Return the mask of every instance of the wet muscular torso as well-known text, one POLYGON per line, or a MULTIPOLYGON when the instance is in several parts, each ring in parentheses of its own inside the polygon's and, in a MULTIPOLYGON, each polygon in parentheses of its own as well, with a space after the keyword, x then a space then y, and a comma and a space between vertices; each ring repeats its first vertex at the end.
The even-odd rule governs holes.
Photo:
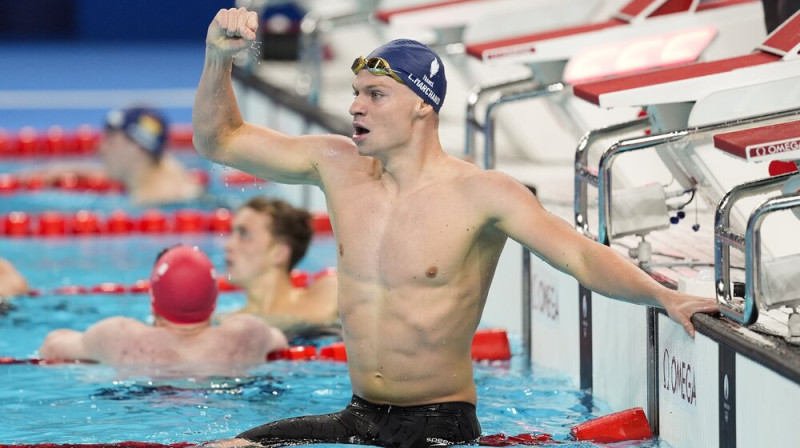
POLYGON ((505 238, 491 225, 464 186, 472 171, 468 170, 421 185, 412 191, 400 192, 389 189, 378 179, 352 183, 328 195, 328 202, 337 235, 339 266, 339 304, 354 392, 372 402, 409 405, 446 401, 475 401, 470 354, 470 345, 505 238))

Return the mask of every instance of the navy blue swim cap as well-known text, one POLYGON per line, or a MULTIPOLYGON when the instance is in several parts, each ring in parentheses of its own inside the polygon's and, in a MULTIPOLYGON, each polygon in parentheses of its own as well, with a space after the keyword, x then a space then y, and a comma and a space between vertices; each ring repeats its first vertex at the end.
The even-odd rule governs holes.
POLYGON ((397 73, 406 85, 426 102, 431 105, 438 114, 445 97, 447 86, 444 65, 440 57, 429 47, 417 41, 408 39, 398 39, 389 42, 371 52, 366 58, 378 57, 382 58, 388 62, 392 70, 397 73))
POLYGON ((142 147, 155 160, 159 160, 163 152, 166 142, 168 125, 164 117, 157 111, 146 107, 135 107, 124 109, 116 109, 109 112, 107 116, 105 125, 107 129, 118 130, 123 132, 132 140, 142 147))

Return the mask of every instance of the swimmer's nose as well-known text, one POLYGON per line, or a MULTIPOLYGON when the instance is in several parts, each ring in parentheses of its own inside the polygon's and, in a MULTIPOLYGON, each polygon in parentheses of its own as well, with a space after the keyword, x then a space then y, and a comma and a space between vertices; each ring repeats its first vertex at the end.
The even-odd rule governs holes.
POLYGON ((350 115, 354 117, 364 114, 364 109, 362 105, 362 101, 359 100, 360 96, 356 95, 353 100, 349 109, 350 115))

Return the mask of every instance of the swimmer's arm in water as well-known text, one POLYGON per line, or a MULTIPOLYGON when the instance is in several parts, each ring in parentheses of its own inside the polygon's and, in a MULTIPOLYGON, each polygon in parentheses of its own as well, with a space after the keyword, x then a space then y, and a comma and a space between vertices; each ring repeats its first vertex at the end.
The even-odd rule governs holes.
POLYGON ((12 263, 4 259, 0 258, 0 298, 6 297, 10 297, 26 293, 28 290, 28 283, 24 277, 16 268, 12 263))
POLYGON ((45 359, 56 360, 68 360, 89 359, 89 354, 83 342, 83 333, 81 332, 69 329, 58 329, 50 332, 38 350, 40 356, 45 359))
POLYGON ((49 333, 39 350, 40 355, 44 358, 49 359, 76 360, 90 360, 104 362, 109 359, 109 354, 115 355, 116 345, 120 340, 125 340, 138 329, 146 325, 134 319, 120 316, 116 316, 104 319, 92 325, 84 332, 67 329, 58 329, 49 333))
POLYGON ((487 220, 513 239, 524 245, 556 268, 575 277, 581 284, 605 296, 629 302, 664 308, 672 319, 681 324, 690 336, 694 336, 694 328, 689 318, 696 312, 711 313, 719 311, 716 299, 684 295, 663 286, 654 280, 646 273, 612 249, 581 235, 565 221, 544 209, 536 198, 524 186, 502 173, 486 172, 475 193, 482 198, 481 202, 488 212, 487 220))
POLYGON ((238 107, 231 83, 231 73, 233 57, 236 53, 248 49, 255 39, 258 21, 257 13, 240 8, 219 11, 209 26, 206 41, 206 57, 193 108, 193 143, 199 153, 212 161, 234 167, 259 177, 285 183, 308 183, 319 185, 320 179, 317 169, 325 155, 338 148, 354 149, 354 145, 345 136, 317 135, 294 137, 260 126, 244 122, 238 107))

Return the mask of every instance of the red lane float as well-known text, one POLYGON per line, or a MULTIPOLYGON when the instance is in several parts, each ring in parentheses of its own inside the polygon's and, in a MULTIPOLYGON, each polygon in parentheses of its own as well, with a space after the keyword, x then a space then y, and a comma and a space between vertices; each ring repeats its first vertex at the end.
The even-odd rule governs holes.
POLYGON ((648 420, 642 408, 636 407, 594 419, 572 427, 570 433, 577 440, 582 440, 591 441, 599 443, 611 443, 632 440, 641 440, 653 438, 648 420))
POLYGON ((319 354, 319 358, 323 360, 328 360, 342 362, 347 362, 347 356, 345 346, 343 342, 336 342, 329 345, 321 348, 319 354))
MULTIPOLYGON (((615 443, 629 441, 647 440, 653 437, 648 420, 642 408, 637 407, 604 416, 573 426, 570 432, 571 440, 599 443, 615 443)), ((550 434, 543 433, 533 434, 522 434, 511 436, 501 433, 481 437, 477 443, 482 446, 522 446, 561 444, 569 441, 555 441, 550 434)))
POLYGON ((266 358, 268 361, 281 360, 281 359, 288 360, 308 360, 315 359, 317 355, 317 350, 315 346, 295 346, 287 349, 280 350, 269 353, 266 358))
MULTIPOLYGON (((67 172, 47 177, 39 173, 23 174, 4 173, 0 174, 0 193, 10 194, 22 191, 38 191, 46 189, 52 189, 70 192, 90 192, 98 194, 119 194, 125 191, 124 184, 101 173, 85 174, 67 172)), ((196 184, 208 187, 210 180, 209 174, 203 169, 191 169, 187 171, 196 184)))
POLYGON ((48 443, 24 444, 14 444, 12 445, 0 444, 0 448, 182 448, 198 446, 194 443, 184 442, 165 444, 149 442, 131 441, 124 442, 102 443, 68 443, 64 444, 48 443))
MULTIPOLYGON (((283 360, 299 361, 304 360, 324 360, 342 362, 347 362, 347 354, 344 342, 338 341, 322 347, 318 351, 315 346, 294 346, 284 349, 271 352, 266 356, 266 361, 283 360)), ((95 293, 99 292, 106 293, 112 293, 131 292, 131 288, 126 288, 120 285, 105 283, 91 288, 65 287, 61 290, 68 293, 95 293)), ((7 357, 0 357, 0 364, 45 364, 75 362, 87 362, 85 361, 46 360, 33 358, 25 359, 19 359, 7 357)), ((581 435, 590 434, 596 437, 602 436, 602 425, 589 426, 585 424, 579 431, 581 435)), ((493 329, 489 330, 491 340, 497 340, 496 334, 505 334, 504 330, 493 329)), ((615 422, 634 421, 626 415, 627 420, 619 417, 611 420, 615 422)), ((488 330, 479 330, 475 333, 479 341, 482 334, 486 334, 488 330)), ((632 427, 637 423, 626 423, 626 428, 632 427)), ((631 430, 627 430, 626 434, 631 434, 631 430)), ((605 437, 613 437, 613 435, 605 437)))
MULTIPOLYGON (((472 359, 476 361, 500 361, 509 360, 511 357, 508 338, 506 331, 501 329, 480 329, 476 331, 472 344, 472 359)), ((347 362, 347 356, 345 346, 343 342, 338 342, 321 348, 318 355, 319 359, 338 361, 343 362, 347 362)))
POLYGON ((147 233, 181 233, 202 232, 229 233, 231 229, 232 213, 226 209, 218 209, 211 212, 185 209, 170 213, 155 209, 145 210, 139 217, 133 217, 123 210, 114 210, 106 216, 87 210, 82 210, 72 213, 49 211, 42 212, 37 215, 23 212, 12 212, 0 218, 0 234, 11 237, 25 237, 29 236, 58 237, 77 235, 129 234, 134 232, 147 233))
MULTIPOLYGON (((232 227, 233 213, 227 209, 220 208, 209 212, 191 209, 182 209, 170 213, 155 209, 147 210, 137 217, 132 217, 122 210, 116 210, 105 216, 89 210, 80 210, 73 214, 54 211, 46 211, 36 215, 23 212, 12 212, 0 217, 0 235, 11 237, 25 237, 29 236, 58 237, 77 235, 129 234, 134 232, 155 234, 172 233, 197 233, 202 232, 229 233, 232 227)), ((330 220, 326 214, 318 214, 313 217, 311 225, 314 233, 328 233, 332 231, 330 220)))
MULTIPOLYGON (((21 127, 16 133, 0 128, 0 157, 14 157, 78 155, 96 153, 103 136, 103 130, 85 123, 72 130, 55 125, 50 127, 43 131, 30 126, 21 127)), ((167 135, 167 146, 171 149, 194 149, 192 142, 193 132, 190 124, 172 124, 167 135)))
MULTIPOLYGON (((69 285, 58 287, 48 291, 36 289, 30 289, 27 296, 39 297, 45 295, 72 295, 95 294, 140 294, 149 292, 149 281, 142 279, 130 285, 125 285, 113 282, 105 282, 91 286, 69 285)), ((300 270, 293 270, 290 275, 292 284, 296 287, 307 287, 319 278, 332 275, 336 272, 335 268, 327 268, 313 274, 300 270)), ((242 290, 241 288, 230 283, 225 276, 219 276, 218 281, 219 291, 223 293, 242 290)))
POLYGON ((223 181, 226 186, 231 185, 240 185, 266 183, 267 181, 263 179, 257 177, 245 172, 236 170, 226 172, 223 176, 223 181))
POLYGON ((501 329, 480 329, 475 332, 472 343, 471 350, 472 360, 501 361, 510 360, 511 354, 509 340, 506 331, 501 329))

